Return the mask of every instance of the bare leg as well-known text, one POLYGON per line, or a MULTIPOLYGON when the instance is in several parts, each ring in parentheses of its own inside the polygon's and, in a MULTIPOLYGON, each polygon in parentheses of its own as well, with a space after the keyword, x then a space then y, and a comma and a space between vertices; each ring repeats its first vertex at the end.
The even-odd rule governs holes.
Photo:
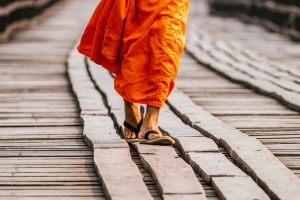
MULTIPOLYGON (((129 102, 125 100, 124 99, 125 116, 125 120, 130 124, 135 127, 136 127, 141 119, 140 110, 140 105, 135 103, 129 102)), ((125 138, 128 139, 133 139, 137 138, 136 134, 135 133, 131 131, 126 128, 124 128, 124 133, 123 133, 125 138)))
POLYGON ((149 106, 148 104, 147 108, 143 123, 138 137, 140 138, 138 139, 143 139, 146 132, 152 130, 154 130, 158 132, 160 134, 150 134, 149 136, 149 140, 152 140, 162 136, 162 134, 158 128, 158 120, 160 108, 159 107, 149 106))

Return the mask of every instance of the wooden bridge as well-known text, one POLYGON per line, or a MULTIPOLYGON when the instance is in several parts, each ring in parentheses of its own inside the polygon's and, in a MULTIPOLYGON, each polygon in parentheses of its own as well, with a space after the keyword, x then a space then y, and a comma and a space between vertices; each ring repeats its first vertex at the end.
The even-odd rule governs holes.
POLYGON ((45 200, 147 199, 186 200, 203 199, 214 200, 221 199, 236 200, 271 199, 300 200, 300 86, 300 64, 299 60, 300 46, 277 34, 268 32, 259 26, 243 23, 235 19, 216 17, 209 15, 205 1, 197 0, 190 0, 191 10, 186 47, 186 51, 183 56, 175 88, 161 112, 160 127, 164 133, 176 138, 175 147, 129 144, 121 137, 121 125, 124 119, 123 112, 123 101, 113 90, 113 76, 103 69, 77 53, 74 47, 98 0, 64 0, 52 7, 46 13, 39 16, 38 24, 14 33, 9 40, 0 44, 0 139, 0 199, 45 200))

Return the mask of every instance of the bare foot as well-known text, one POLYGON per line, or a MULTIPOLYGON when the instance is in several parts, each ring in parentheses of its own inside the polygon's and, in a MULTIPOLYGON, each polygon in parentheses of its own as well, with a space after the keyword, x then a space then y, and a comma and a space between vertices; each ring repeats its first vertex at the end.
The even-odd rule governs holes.
MULTIPOLYGON (((127 122, 134 127, 137 127, 139 122, 140 122, 141 118, 140 109, 140 105, 135 103, 129 102, 125 100, 124 100, 125 118, 126 122, 127 122)), ((123 134, 126 139, 133 139, 137 138, 136 133, 130 130, 125 127, 124 128, 123 134)))
POLYGON ((139 133, 138 138, 140 139, 144 139, 145 133, 151 130, 153 130, 157 132, 159 134, 153 133, 152 133, 148 136, 149 140, 152 140, 162 136, 162 134, 158 127, 158 119, 160 108, 147 105, 147 109, 143 122, 143 124, 139 133))

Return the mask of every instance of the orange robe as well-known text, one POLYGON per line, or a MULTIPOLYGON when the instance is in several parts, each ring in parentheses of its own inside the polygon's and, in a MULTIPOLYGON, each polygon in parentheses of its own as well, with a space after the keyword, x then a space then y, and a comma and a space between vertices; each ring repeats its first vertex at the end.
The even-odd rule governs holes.
POLYGON ((116 75, 114 83, 115 90, 127 101, 155 106, 162 107, 168 96, 173 89, 180 60, 180 56, 183 50, 185 42, 185 32, 188 15, 188 0, 102 0, 97 7, 88 24, 81 38, 78 50, 96 63, 100 65, 116 75))

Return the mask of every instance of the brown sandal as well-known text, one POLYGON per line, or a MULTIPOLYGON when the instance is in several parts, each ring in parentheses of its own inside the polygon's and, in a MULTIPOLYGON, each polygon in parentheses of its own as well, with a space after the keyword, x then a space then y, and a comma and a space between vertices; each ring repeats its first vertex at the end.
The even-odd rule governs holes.
POLYGON ((147 131, 144 136, 144 137, 145 138, 138 141, 142 144, 157 145, 173 145, 175 144, 175 140, 169 136, 162 136, 152 140, 149 139, 149 135, 154 133, 155 134, 159 134, 158 132, 154 130, 149 130, 151 131, 147 131))

